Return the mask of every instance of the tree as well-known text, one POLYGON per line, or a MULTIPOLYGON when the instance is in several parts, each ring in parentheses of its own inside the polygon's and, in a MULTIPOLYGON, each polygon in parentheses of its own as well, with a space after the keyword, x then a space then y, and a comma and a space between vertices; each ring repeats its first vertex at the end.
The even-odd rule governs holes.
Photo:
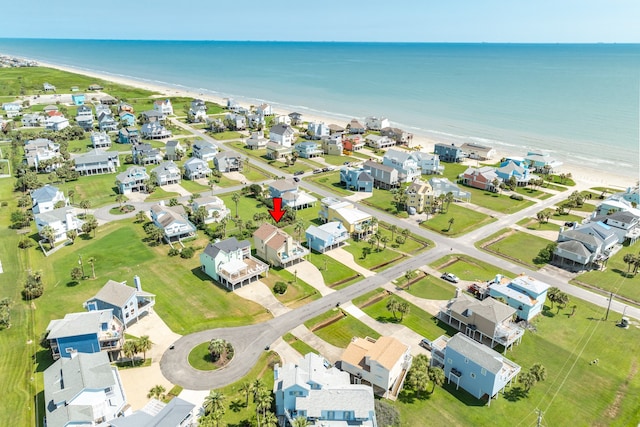
POLYGON ((406 383, 408 387, 416 392, 416 396, 420 398, 420 393, 427 390, 429 377, 427 373, 428 365, 428 361, 426 365, 421 363, 417 364, 414 362, 407 375, 406 383))
POLYGON ((69 230, 66 234, 66 236, 71 242, 73 244, 78 235, 78 233, 76 230, 72 229, 73 230, 69 230))
POLYGON ((535 378, 537 382, 540 382, 546 380, 547 375, 546 370, 546 368, 542 365, 543 364, 537 363, 533 365, 532 365, 529 371, 535 378))
POLYGON ((194 220, 196 223, 201 225, 205 223, 205 221, 208 215, 208 212, 205 206, 199 206, 193 214, 194 220))
POLYGON ((444 202, 446 203, 446 212, 448 212, 449 207, 451 203, 454 199, 454 196, 452 192, 447 192, 444 198, 444 202))
POLYGON ((47 225, 47 226, 43 227, 40 233, 42 237, 46 239, 49 243, 50 244, 50 248, 53 249, 55 244, 55 232, 53 228, 51 226, 47 225))
POLYGON ((213 339, 210 341, 208 349, 211 354, 213 360, 216 361, 218 360, 224 351, 226 347, 226 341, 222 339, 218 338, 217 339, 213 339))
POLYGON ((174 197, 175 198, 170 198, 169 202, 169 206, 171 207, 176 206, 179 204, 178 199, 174 197))
POLYGON ((264 422, 263 426, 266 427, 278 427, 278 419, 276 415, 272 412, 268 412, 267 411, 264 417, 264 422))
POLYGON ((451 228, 455 221, 455 220, 453 217, 448 220, 448 227, 446 231, 447 232, 449 232, 451 228))
POLYGON ((399 427, 401 424, 401 420, 399 411, 395 407, 388 403, 383 399, 375 399, 374 403, 375 415, 378 426, 383 427, 399 427))
POLYGON ((87 211, 91 206, 91 205, 90 201, 86 200, 82 200, 79 204, 79 207, 85 211, 85 217, 87 213, 87 211))
POLYGON ((384 236, 380 238, 380 242, 384 243, 383 244, 383 250, 386 250, 387 245, 390 240, 391 239, 387 236, 384 236))
POLYGON ((22 295, 25 300, 31 300, 39 297, 43 295, 44 291, 44 286, 42 282, 42 277, 40 272, 36 272, 32 274, 29 274, 25 282, 24 287, 22 291, 22 295))
POLYGON ((146 213, 143 211, 141 210, 136 213, 136 221, 141 223, 146 221, 147 219, 146 213))
POLYGON ((399 304, 398 300, 394 298, 390 298, 387 303, 386 305, 386 309, 390 311, 395 319, 397 319, 396 316, 396 312, 397 312, 399 308, 399 304))
POLYGON ((521 373, 519 376, 519 381, 523 386, 524 389, 527 393, 534 386, 536 382, 536 378, 534 374, 529 371, 530 372, 521 373))
POLYGON ((93 237, 95 237, 95 230, 97 229, 98 225, 97 219, 92 215, 86 215, 85 218, 84 222, 82 226, 82 230, 83 232, 88 234, 92 232, 93 230, 93 237))
POLYGON ((67 193, 70 200, 70 203, 73 204, 73 202, 75 194, 75 190, 71 189, 67 192, 67 193))
POLYGON ((298 239, 299 242, 300 240, 302 231, 306 230, 305 229, 305 224, 303 220, 297 220, 294 226, 294 232, 295 232, 298 239))
POLYGON ((154 385, 156 386, 152 387, 147 395, 148 398, 153 398, 160 399, 163 397, 166 390, 162 385, 154 385))
POLYGON ((260 390, 264 388, 264 384, 262 380, 258 378, 251 384, 251 388, 254 402, 256 402, 257 397, 260 391, 260 390))
POLYGON ((153 344, 148 335, 143 335, 138 339, 136 344, 137 348, 138 351, 143 352, 143 360, 146 361, 146 351, 149 351, 153 346, 153 344))
POLYGON ((544 212, 541 211, 536 214, 538 223, 539 223, 539 228, 540 228, 542 223, 545 222, 545 216, 544 212))
POLYGON ((156 224, 151 224, 147 231, 148 237, 159 244, 164 236, 164 231, 160 228, 155 225, 156 224))
POLYGON ((271 391, 271 390, 262 387, 257 395, 256 402, 256 415, 259 419, 259 411, 262 415, 263 419, 265 418, 267 410, 271 407, 273 401, 273 397, 271 391))
POLYGON ((83 277, 82 269, 78 267, 73 267, 70 274, 72 280, 77 282, 78 281, 82 279, 83 277))
POLYGON ((629 273, 632 265, 633 265, 636 259, 634 255, 632 254, 625 254, 623 258, 623 260, 628 266, 627 273, 629 273))
POLYGON ((246 381, 245 381, 239 386, 239 391, 245 395, 246 402, 245 403, 245 407, 248 406, 249 399, 249 395, 250 395, 252 391, 252 387, 250 382, 246 381))
POLYGON ((401 316, 400 322, 401 321, 402 321, 404 317, 404 315, 409 314, 410 310, 410 307, 408 302, 407 301, 403 301, 399 303, 398 308, 398 312, 400 312, 401 316))
POLYGON ((564 309, 570 300, 569 295, 563 292, 559 292, 556 297, 557 309, 558 314, 559 313, 560 309, 564 309))
POLYGON ((429 367, 428 372, 428 376, 432 383, 433 387, 431 393, 435 391, 436 386, 442 386, 445 381, 445 375, 443 369, 438 367, 429 367))
POLYGON ((204 410, 206 415, 210 414, 216 411, 220 411, 223 413, 226 411, 224 405, 226 398, 224 394, 215 390, 211 390, 209 394, 205 398, 203 405, 204 410))
POLYGON ((215 184, 216 185, 219 181, 219 178, 213 176, 209 178, 208 183, 208 185, 210 186, 213 196, 215 184))
POLYGON ((398 230, 398 227, 394 224, 393 224, 389 227, 389 231, 391 232, 391 241, 395 241, 395 234, 398 230))
POLYGON ((96 258, 94 257, 89 257, 87 260, 87 262, 91 265, 92 273, 92 278, 94 279, 96 278, 95 271, 95 266, 96 258))
POLYGON ((236 192, 232 195, 232 200, 235 204, 235 216, 237 219, 238 215, 238 205, 240 198, 240 194, 236 192))
POLYGON ((132 340, 126 340, 122 347, 122 350, 125 356, 126 357, 130 359, 132 366, 134 366, 135 360, 134 362, 134 357, 137 352, 137 349, 136 342, 132 340))
POLYGON ((372 248, 367 246, 362 248, 362 258, 365 259, 372 252, 372 248))
POLYGON ((293 420, 292 427, 306 427, 308 426, 308 422, 306 417, 300 416, 298 416, 293 420))
POLYGON ((120 208, 121 210, 122 208, 122 204, 128 199, 122 194, 118 194, 115 199, 116 203, 118 203, 120 208))
POLYGON ((557 301, 557 296, 561 291, 556 287, 550 287, 547 293, 547 297, 548 299, 551 303, 551 309, 553 308, 553 304, 557 301))

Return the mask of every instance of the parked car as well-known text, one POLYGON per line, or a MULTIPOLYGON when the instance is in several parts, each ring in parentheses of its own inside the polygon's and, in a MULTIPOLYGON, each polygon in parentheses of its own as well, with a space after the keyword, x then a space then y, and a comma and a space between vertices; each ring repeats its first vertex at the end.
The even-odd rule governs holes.
POLYGON ((317 174, 322 173, 322 169, 314 169, 313 172, 313 174, 317 174))
POLYGON ((459 282, 459 278, 455 275, 452 273, 448 273, 446 272, 442 274, 441 278, 448 281, 453 283, 457 283, 459 282))
POLYGON ((433 350, 432 349, 432 342, 429 340, 425 338, 424 338, 420 341, 419 345, 429 351, 433 350))
POLYGON ((351 162, 347 161, 343 163, 343 165, 348 166, 350 166, 351 162))
POLYGON ((300 182, 300 178, 296 177, 293 177, 293 180, 296 182, 300 182))
POLYGON ((324 172, 328 172, 333 170, 333 168, 329 167, 325 167, 321 170, 324 172))
POLYGON ((576 223, 571 221, 568 221, 564 223, 564 226, 567 227, 573 227, 577 224, 576 223))
POLYGON ((303 170, 300 170, 296 171, 292 174, 295 176, 303 175, 304 173, 304 171, 303 170))

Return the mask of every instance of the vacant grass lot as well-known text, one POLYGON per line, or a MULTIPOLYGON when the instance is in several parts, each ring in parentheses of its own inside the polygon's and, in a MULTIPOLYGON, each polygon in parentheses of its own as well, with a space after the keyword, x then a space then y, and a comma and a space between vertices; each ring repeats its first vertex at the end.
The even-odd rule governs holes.
POLYGON ((507 195, 486 191, 467 186, 462 186, 463 190, 471 193, 471 203, 500 213, 510 214, 521 210, 534 204, 534 201, 524 200, 520 201, 512 199, 507 195))
POLYGON ((335 287, 340 283, 345 281, 350 278, 355 278, 352 280, 359 280, 360 278, 359 274, 350 268, 328 256, 314 253, 311 253, 306 256, 307 260, 316 266, 322 275, 326 286, 331 287, 335 287))
POLYGON ((391 266, 400 261, 406 256, 395 251, 388 246, 384 249, 384 244, 380 243, 379 249, 375 243, 372 247, 368 242, 363 240, 359 241, 350 240, 348 245, 342 247, 343 249, 352 254, 355 262, 361 266, 371 270, 381 271, 391 266), (365 248, 370 248, 371 254, 365 255, 365 248))
POLYGON ((303 356, 310 353, 320 354, 319 351, 309 345, 303 341, 300 340, 291 333, 288 333, 283 336, 283 340, 303 356))
POLYGON ((445 271, 453 273, 463 280, 480 281, 484 281, 495 278, 496 274, 501 274, 511 278, 514 274, 497 268, 474 258, 461 254, 452 254, 439 259, 430 264, 430 266, 443 272, 445 271))
POLYGON ((538 219, 530 218, 524 218, 516 223, 521 226, 531 230, 550 231, 559 231, 560 226, 554 223, 550 222, 545 222, 541 223, 536 220, 538 219))
POLYGON ((309 181, 339 195, 344 196, 348 196, 354 194, 352 191, 345 189, 343 185, 340 182, 339 171, 335 171, 331 172, 323 173, 305 177, 305 180, 309 181))
POLYGON ((488 251, 504 258, 524 265, 533 269, 539 269, 547 263, 535 261, 539 252, 553 241, 533 235, 529 233, 508 229, 503 229, 475 245, 479 248, 488 251), (487 246, 484 244, 507 233, 509 235, 487 246))
MULTIPOLYGON (((353 337, 370 337, 376 339, 380 337, 379 333, 369 327, 365 324, 354 317, 345 313, 340 310, 330 310, 328 317, 334 317, 331 315, 338 315, 337 311, 346 315, 342 318, 328 325, 314 331, 315 334, 332 345, 343 348, 347 347, 353 337)), ((310 330, 327 318, 326 313, 304 323, 310 330)))
POLYGON ((449 300, 455 296, 455 287, 440 279, 429 275, 427 275, 418 281, 410 285, 405 291, 416 297, 435 300, 449 300))
POLYGON ((536 189, 529 187, 516 187, 515 192, 522 195, 543 200, 544 200, 552 196, 552 194, 536 189))
POLYGON ((482 213, 452 203, 449 207, 448 213, 438 214, 432 217, 428 220, 421 223, 420 226, 444 235, 451 236, 456 236, 464 234, 495 221, 496 219, 482 213), (449 230, 449 220, 453 217, 454 221, 449 230))
POLYGON ((314 288, 305 282, 299 277, 296 279, 294 275, 283 269, 274 267, 270 268, 268 277, 264 277, 260 280, 267 285, 273 291, 274 284, 280 281, 288 283, 287 291, 283 294, 272 293, 278 300, 285 305, 291 308, 296 308, 317 299, 321 298, 320 293, 314 288))

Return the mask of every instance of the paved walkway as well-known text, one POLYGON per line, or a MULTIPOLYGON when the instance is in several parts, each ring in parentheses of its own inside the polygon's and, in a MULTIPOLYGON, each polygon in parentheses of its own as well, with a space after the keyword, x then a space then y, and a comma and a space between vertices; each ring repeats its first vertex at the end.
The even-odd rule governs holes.
POLYGON ((370 277, 376 274, 369 270, 362 267, 358 264, 355 261, 352 254, 341 248, 336 248, 324 253, 327 255, 350 268, 359 273, 364 277, 370 277))
POLYGON ((333 364, 340 359, 344 349, 335 346, 323 340, 305 326, 302 324, 290 331, 296 337, 317 350, 328 360, 333 364))
POLYGON ((330 288, 325 285, 323 277, 321 273, 317 267, 311 263, 305 260, 293 266, 287 267, 286 270, 293 274, 296 270, 299 277, 311 286, 315 288, 323 296, 336 291, 330 288))
POLYGON ((283 364, 290 363, 294 363, 304 356, 301 354, 287 343, 280 337, 270 346, 270 349, 276 352, 280 357, 283 364))
POLYGON ((274 297, 270 288, 261 281, 257 281, 247 285, 243 286, 233 292, 239 296, 248 300, 250 300, 259 304, 266 308, 274 317, 292 311, 274 297))

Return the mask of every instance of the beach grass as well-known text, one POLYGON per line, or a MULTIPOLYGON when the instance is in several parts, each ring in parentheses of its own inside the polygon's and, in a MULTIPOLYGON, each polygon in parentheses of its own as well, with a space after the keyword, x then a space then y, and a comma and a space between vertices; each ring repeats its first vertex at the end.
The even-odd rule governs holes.
POLYGON ((503 229, 476 243, 476 247, 508 260, 518 263, 533 269, 538 269, 547 264, 538 260, 538 255, 540 251, 550 244, 555 242, 544 238, 539 237, 529 233, 511 229, 503 229), (487 245, 487 243, 497 239, 498 240, 487 245))
POLYGON ((432 262, 429 266, 442 272, 446 271, 454 274, 463 280, 484 282, 493 279, 498 273, 508 277, 514 276, 514 274, 498 268, 494 266, 464 254, 451 254, 432 262))
POLYGON ((421 222, 420 226, 444 235, 451 236, 456 236, 464 234, 496 221, 496 219, 486 214, 463 207, 453 203, 449 207, 447 213, 441 213, 431 217, 429 220, 421 222), (449 230, 449 220, 453 217, 454 221, 449 230))

